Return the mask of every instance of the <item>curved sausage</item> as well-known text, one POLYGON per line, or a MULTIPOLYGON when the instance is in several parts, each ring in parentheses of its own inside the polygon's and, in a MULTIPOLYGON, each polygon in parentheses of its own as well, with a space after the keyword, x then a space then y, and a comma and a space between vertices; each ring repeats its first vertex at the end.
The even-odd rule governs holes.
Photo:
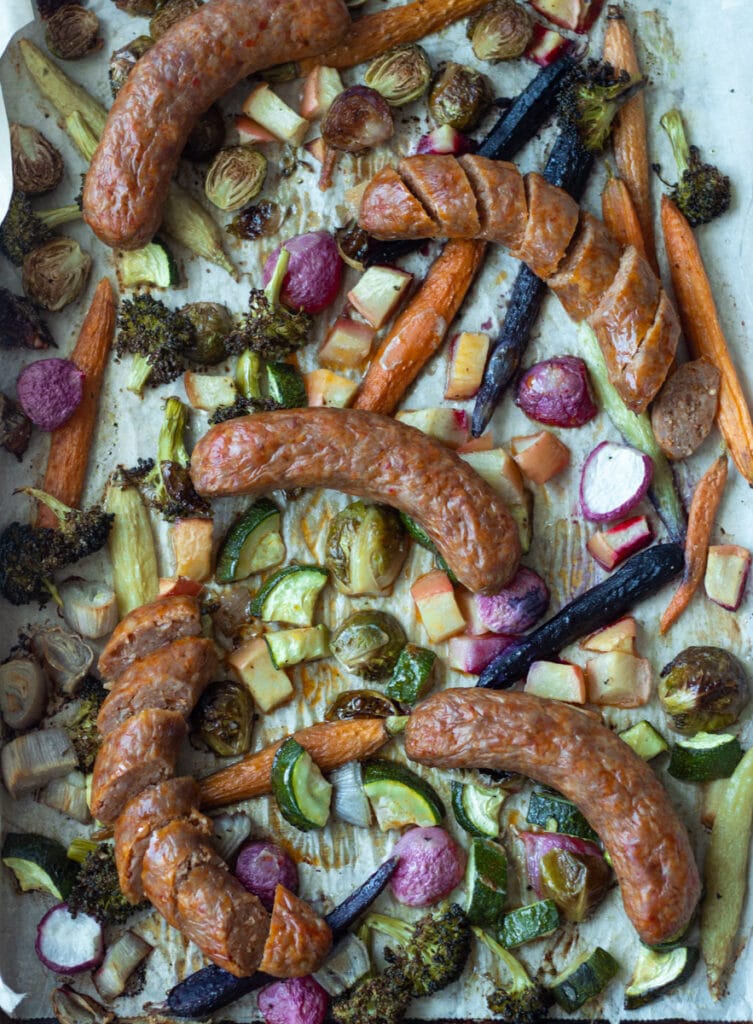
POLYGON ((665 791, 648 765, 611 731, 567 704, 518 692, 492 693, 469 689, 450 689, 428 698, 413 711, 404 734, 407 757, 422 764, 443 768, 479 767, 517 771, 562 792, 579 807, 608 850, 620 885, 625 910, 642 941, 653 946, 679 936, 689 923, 700 894, 700 880, 686 830, 677 817, 665 791))
POLYGON ((486 482, 449 449, 418 430, 379 414, 356 410, 311 408, 252 414, 213 426, 197 444, 191 457, 191 476, 196 490, 206 497, 265 493, 274 489, 304 486, 328 487, 394 506, 418 520, 460 582, 474 592, 496 593, 514 574, 520 555, 518 531, 503 501, 486 482))
POLYGON ((183 637, 201 635, 201 614, 198 599, 189 595, 171 595, 158 598, 133 610, 124 617, 112 633, 101 654, 98 663, 98 670, 105 679, 114 679, 126 670, 132 663, 168 643, 183 637))
POLYGON ((343 0, 210 0, 197 11, 176 23, 137 63, 112 105, 105 129, 86 177, 83 196, 83 217, 102 241, 118 248, 135 249, 148 243, 160 224, 163 206, 184 145, 198 117, 245 76, 276 64, 320 53, 339 41, 351 22, 343 0))
POLYGON ((260 966, 261 970, 275 977, 302 977, 319 969, 330 950, 332 943, 332 933, 327 923, 304 902, 279 883, 276 888, 269 933, 260 966))

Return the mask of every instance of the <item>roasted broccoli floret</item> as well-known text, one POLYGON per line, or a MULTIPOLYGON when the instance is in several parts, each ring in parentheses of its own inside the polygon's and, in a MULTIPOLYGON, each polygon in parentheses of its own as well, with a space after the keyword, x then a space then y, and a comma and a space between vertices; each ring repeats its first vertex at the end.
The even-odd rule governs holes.
POLYGON ((680 110, 672 109, 659 120, 669 138, 679 175, 679 180, 672 188, 671 197, 693 227, 707 223, 728 210, 731 200, 730 179, 715 166, 702 162, 699 148, 688 144, 680 110))
POLYGON ((535 980, 531 979, 522 964, 515 957, 480 928, 473 927, 473 932, 503 963, 511 977, 510 982, 497 984, 487 998, 487 1003, 491 1012, 510 1024, 535 1024, 541 1017, 546 1015, 552 1001, 547 989, 535 980))
POLYGON ((52 509, 59 521, 59 528, 38 527, 12 522, 0 535, 0 593, 10 602, 19 606, 36 600, 43 604, 52 596, 59 600, 52 579, 56 571, 98 550, 105 544, 112 524, 113 516, 97 508, 81 511, 72 509, 55 498, 34 488, 22 488, 23 492, 42 502, 52 509))
POLYGON ((466 915, 459 905, 453 904, 448 908, 426 915, 413 925, 396 918, 374 913, 367 916, 365 923, 375 930, 396 940, 402 946, 398 951, 385 950, 385 956, 391 964, 402 971, 411 984, 413 996, 417 998, 431 995, 455 981, 460 976, 470 954, 471 934, 466 915))
POLYGON ((331 1016, 339 1024, 399 1024, 404 1018, 413 995, 410 981, 399 968, 390 967, 382 973, 362 980, 334 1000, 330 1007, 331 1016))
POLYGON ((46 325, 40 317, 35 306, 25 297, 17 296, 6 289, 0 287, 0 348, 15 348, 20 347, 37 350, 55 347, 55 343, 46 325))
POLYGON ((10 207, 0 228, 0 248, 13 263, 20 266, 29 253, 50 239, 54 235, 51 229, 82 217, 82 213, 79 201, 61 208, 44 211, 35 211, 24 193, 16 191, 12 197, 10 207))
POLYGON ((77 756, 80 770, 87 774, 92 770, 101 742, 101 738, 97 730, 96 722, 99 711, 107 695, 102 682, 90 674, 85 679, 79 693, 79 703, 73 718, 66 727, 77 756))
POLYGON ((246 398, 239 395, 231 406, 220 406, 213 412, 209 419, 209 423, 215 424, 254 413, 273 411, 282 407, 280 403, 271 398, 246 398))
POLYGON ((195 342, 195 331, 188 318, 179 312, 170 310, 160 301, 147 294, 135 296, 122 302, 118 318, 118 334, 115 351, 121 356, 130 352, 134 357, 127 385, 128 389, 140 395, 147 384, 156 386, 173 381, 182 374, 189 364, 187 353, 195 342))
POLYGON ((271 360, 280 360, 301 347, 307 342, 312 323, 311 317, 306 312, 287 309, 279 300, 290 257, 289 251, 282 247, 273 274, 265 289, 252 289, 249 301, 249 311, 244 315, 238 328, 227 340, 226 347, 231 354, 239 354, 245 349, 250 349, 271 360))
POLYGON ((113 847, 108 844, 100 844, 96 849, 88 853, 80 868, 66 901, 72 914, 85 913, 95 918, 103 924, 121 925, 137 910, 144 905, 134 906, 130 904, 120 889, 113 847))
POLYGON ((615 72, 611 64, 590 60, 575 66, 559 97, 559 113, 560 123, 577 129, 582 145, 590 152, 600 152, 608 140, 613 119, 621 106, 646 84, 642 78, 633 79, 626 71, 615 72))
POLYGON ((140 463, 141 469, 127 471, 128 475, 137 482, 146 501, 153 507, 158 508, 167 520, 190 517, 211 517, 211 511, 208 503, 195 492, 189 473, 189 458, 184 439, 188 413, 187 407, 175 396, 167 400, 158 439, 157 459, 155 463, 149 462, 140 463))

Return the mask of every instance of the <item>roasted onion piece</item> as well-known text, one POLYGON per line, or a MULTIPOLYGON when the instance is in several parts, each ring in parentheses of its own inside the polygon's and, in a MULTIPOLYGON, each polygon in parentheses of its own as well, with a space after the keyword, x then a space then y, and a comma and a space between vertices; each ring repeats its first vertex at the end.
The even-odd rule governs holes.
POLYGON ((322 136, 327 146, 333 149, 353 153, 362 153, 389 140, 394 132, 394 123, 388 102, 375 90, 366 86, 355 85, 345 90, 335 98, 322 125, 322 136))

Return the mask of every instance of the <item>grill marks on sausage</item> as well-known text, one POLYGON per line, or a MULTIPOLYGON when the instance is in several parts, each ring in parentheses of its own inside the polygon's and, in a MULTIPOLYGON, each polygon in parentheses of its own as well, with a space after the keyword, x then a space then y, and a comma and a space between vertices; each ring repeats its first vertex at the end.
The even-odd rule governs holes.
POLYGON ((113 632, 99 658, 98 667, 100 674, 107 680, 117 679, 132 663, 171 642, 182 638, 201 635, 201 615, 198 599, 189 595, 169 595, 157 599, 132 611, 124 617, 113 632))

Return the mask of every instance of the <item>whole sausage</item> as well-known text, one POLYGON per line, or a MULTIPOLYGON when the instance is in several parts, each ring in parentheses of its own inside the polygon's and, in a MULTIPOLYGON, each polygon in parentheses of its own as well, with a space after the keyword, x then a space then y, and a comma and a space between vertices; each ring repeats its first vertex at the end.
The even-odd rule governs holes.
POLYGON ((576 804, 604 843, 620 884, 625 910, 644 944, 657 945, 679 936, 689 923, 700 894, 700 879, 686 830, 677 817, 665 791, 649 766, 610 730, 577 709, 559 701, 542 699, 522 692, 493 693, 474 689, 449 689, 428 698, 413 711, 404 734, 407 757, 422 764, 442 768, 473 767, 516 771, 554 788, 576 804))
POLYGON ((473 592, 497 593, 514 574, 520 554, 517 529, 501 497, 477 474, 448 448, 416 429, 379 414, 356 410, 308 408, 255 414, 216 425, 195 445, 191 460, 191 476, 196 489, 201 495, 218 497, 239 494, 262 494, 275 489, 305 486, 329 487, 396 507, 420 522, 459 581, 473 592))
POLYGON ((199 116, 244 77, 273 65, 319 53, 338 42, 351 23, 343 0, 210 0, 197 11, 177 22, 137 63, 112 105, 105 129, 86 176, 83 198, 83 217, 102 241, 117 248, 132 249, 146 245, 159 227, 168 188, 189 135, 199 116))

